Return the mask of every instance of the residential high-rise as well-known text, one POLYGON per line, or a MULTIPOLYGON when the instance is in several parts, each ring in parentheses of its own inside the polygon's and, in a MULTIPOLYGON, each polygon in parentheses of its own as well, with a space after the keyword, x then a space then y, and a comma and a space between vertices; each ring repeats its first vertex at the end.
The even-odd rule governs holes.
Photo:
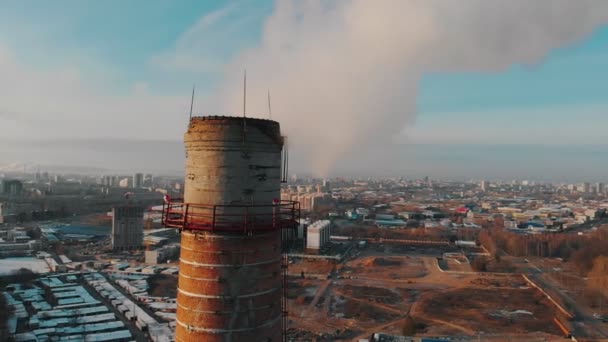
POLYGON ((140 188, 143 186, 144 180, 144 175, 141 173, 135 173, 133 176, 132 183, 132 187, 135 188, 140 188))
POLYGON ((107 187, 111 187, 115 185, 113 182, 113 176, 108 175, 104 175, 106 176, 103 176, 102 185, 107 187))
POLYGON ((330 228, 331 224, 329 220, 322 220, 314 223, 307 227, 307 234, 306 249, 312 249, 317 250, 322 249, 325 244, 330 241, 330 228))
POLYGON ((23 191, 23 184, 21 181, 17 180, 3 180, 0 184, 1 186, 0 193, 5 194, 3 195, 17 196, 21 195, 23 191))
POLYGON ((143 248, 143 208, 135 205, 124 205, 115 207, 112 210, 113 215, 112 224, 112 229, 111 242, 113 250, 126 250, 143 248))
POLYGON ((606 191, 605 184, 601 182, 599 182, 595 184, 595 192, 598 194, 603 195, 606 191))
POLYGON ((483 179, 480 183, 480 185, 481 191, 485 191, 484 192, 488 190, 489 185, 488 181, 484 180, 483 179))
POLYGON ((322 183, 323 188, 324 192, 330 192, 331 190, 331 185, 329 180, 328 179, 324 179, 322 183))

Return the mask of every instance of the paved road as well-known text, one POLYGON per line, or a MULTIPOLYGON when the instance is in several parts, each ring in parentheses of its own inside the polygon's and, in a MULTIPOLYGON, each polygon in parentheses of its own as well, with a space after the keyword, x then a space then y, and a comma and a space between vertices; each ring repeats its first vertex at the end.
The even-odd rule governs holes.
MULTIPOLYGON (((594 330, 596 335, 602 338, 608 338, 608 324, 602 322, 593 317, 593 313, 591 309, 586 306, 579 303, 568 294, 561 289, 560 285, 540 268, 532 262, 528 262, 528 276, 543 287, 550 289, 558 293, 567 304, 574 311, 575 317, 575 336, 590 336, 590 327, 594 330), (577 324, 582 322, 584 325, 577 324)), ((523 257, 521 261, 523 262, 523 257)))
POLYGON ((590 308, 579 303, 568 294, 561 289, 558 283, 546 274, 542 273, 534 276, 535 280, 539 281, 544 286, 552 289, 560 294, 569 307, 573 309, 575 314, 575 322, 583 322, 584 326, 580 326, 579 324, 575 324, 576 331, 575 336, 581 336, 588 335, 589 331, 589 327, 592 327, 600 338, 608 338, 608 326, 604 323, 593 317, 593 313, 590 308))

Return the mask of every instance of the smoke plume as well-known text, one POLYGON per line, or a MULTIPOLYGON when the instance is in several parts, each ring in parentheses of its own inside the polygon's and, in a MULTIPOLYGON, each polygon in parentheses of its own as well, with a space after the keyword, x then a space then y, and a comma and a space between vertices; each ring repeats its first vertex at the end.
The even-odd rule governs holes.
POLYGON ((418 83, 426 72, 500 72, 516 64, 533 65, 540 62, 553 49, 571 44, 591 33, 601 24, 608 22, 608 0, 474 0, 456 1, 434 0, 404 0, 300 1, 278 0, 273 15, 266 21, 262 39, 258 47, 243 52, 228 65, 224 81, 218 92, 216 105, 226 112, 238 113, 242 112, 242 70, 246 66, 249 80, 247 113, 252 116, 268 117, 267 88, 272 92, 272 118, 279 121, 293 144, 310 151, 309 160, 314 171, 321 176, 327 175, 344 155, 356 153, 365 146, 380 146, 393 143, 404 127, 414 124, 418 83))

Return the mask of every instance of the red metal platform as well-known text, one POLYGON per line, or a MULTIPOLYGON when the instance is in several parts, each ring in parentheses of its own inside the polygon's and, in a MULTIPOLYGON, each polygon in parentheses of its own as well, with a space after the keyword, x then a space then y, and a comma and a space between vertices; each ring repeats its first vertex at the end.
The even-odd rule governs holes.
POLYGON ((269 231, 291 228, 295 228, 299 224, 300 212, 300 203, 293 201, 281 201, 277 204, 263 205, 242 205, 238 204, 228 205, 211 205, 184 203, 180 198, 163 204, 162 223, 167 227, 180 229, 222 232, 239 232, 243 233, 269 231))

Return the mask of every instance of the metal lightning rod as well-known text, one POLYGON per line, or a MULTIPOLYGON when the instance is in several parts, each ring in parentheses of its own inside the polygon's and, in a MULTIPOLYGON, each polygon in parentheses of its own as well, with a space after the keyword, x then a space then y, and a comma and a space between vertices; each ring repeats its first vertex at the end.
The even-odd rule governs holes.
POLYGON ((191 102, 189 118, 191 119, 192 118, 193 108, 193 102, 195 91, 195 85, 193 85, 191 98, 191 102))
POLYGON ((243 88, 244 86, 243 92, 244 90, 243 97, 243 118, 247 117, 246 116, 246 79, 246 70, 245 68, 244 75, 244 79, 243 88))
POLYGON ((269 88, 268 91, 268 105, 269 119, 272 119, 271 102, 271 98, 269 88))
POLYGON ((246 138, 247 127, 246 124, 246 68, 244 71, 243 92, 243 121, 242 142, 244 150, 243 153, 246 157, 248 155, 246 150, 245 152, 246 138))

